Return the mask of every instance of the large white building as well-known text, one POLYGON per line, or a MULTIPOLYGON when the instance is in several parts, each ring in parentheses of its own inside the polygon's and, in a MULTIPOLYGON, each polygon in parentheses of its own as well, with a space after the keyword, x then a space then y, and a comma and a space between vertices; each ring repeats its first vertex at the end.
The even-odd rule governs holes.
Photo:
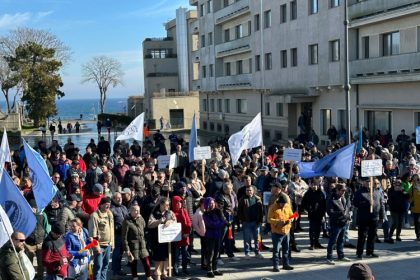
MULTIPOLYGON (((346 127, 345 60, 345 9, 343 0, 190 0, 190 4, 197 7, 199 50, 199 57, 194 67, 200 69, 200 105, 201 129, 208 132, 220 134, 236 132, 259 112, 262 111, 264 142, 281 141, 296 137, 300 132, 298 125, 299 116, 305 115, 306 127, 312 127, 321 139, 320 144, 328 144, 327 130, 332 124, 339 130, 346 127)), ((349 46, 351 130, 364 124, 373 134, 378 128, 383 132, 389 130, 395 137, 403 127, 410 134, 416 125, 420 125, 420 95, 418 91, 420 68, 420 33, 419 0, 348 0, 349 34, 349 46)))

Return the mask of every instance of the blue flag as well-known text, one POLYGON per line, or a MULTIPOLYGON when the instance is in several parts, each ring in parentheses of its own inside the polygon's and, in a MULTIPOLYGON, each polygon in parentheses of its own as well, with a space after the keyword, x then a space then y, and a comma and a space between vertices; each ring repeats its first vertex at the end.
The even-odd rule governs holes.
POLYGON ((55 195, 57 191, 57 189, 54 184, 49 175, 45 160, 43 159, 41 155, 29 146, 25 140, 23 140, 24 144, 24 148, 28 166, 30 170, 30 177, 33 184, 32 188, 36 202, 38 210, 38 212, 42 212, 47 205, 51 202, 55 195))
POLYGON ((298 164, 300 172, 300 176, 303 178, 309 178, 317 176, 336 177, 347 179, 352 178, 353 173, 353 169, 355 157, 356 147, 356 143, 352 143, 326 156, 318 161, 314 162, 301 162, 298 164))
POLYGON ((363 127, 364 126, 360 125, 358 141, 357 152, 360 152, 363 146, 363 127))
POLYGON ((7 172, 4 172, 0 182, 1 195, 0 196, 0 204, 3 208, 7 215, 14 230, 22 232, 27 237, 32 233, 36 226, 36 219, 32 209, 24 197, 23 197, 18 188, 14 183, 10 176, 7 172))
POLYGON ((189 141, 189 152, 188 150, 189 162, 195 161, 194 160, 194 148, 197 147, 197 138, 196 119, 195 114, 194 112, 191 129, 189 141))

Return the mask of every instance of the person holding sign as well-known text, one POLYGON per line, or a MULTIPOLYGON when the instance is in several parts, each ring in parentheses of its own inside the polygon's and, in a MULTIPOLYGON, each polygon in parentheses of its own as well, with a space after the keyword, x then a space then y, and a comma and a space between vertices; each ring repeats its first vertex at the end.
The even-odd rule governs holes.
POLYGON ((163 277, 166 278, 167 276, 169 251, 168 250, 168 243, 158 243, 158 226, 163 223, 166 227, 172 223, 176 222, 176 218, 174 214, 170 209, 170 202, 169 198, 162 197, 159 202, 153 210, 150 216, 148 223, 149 232, 151 244, 151 248, 153 252, 152 260, 155 262, 155 279, 159 280, 163 277))
POLYGON ((357 209, 357 216, 356 220, 358 228, 358 236, 357 249, 356 253, 358 258, 362 260, 362 256, 366 239, 367 237, 366 256, 372 258, 376 258, 379 256, 374 253, 374 248, 378 223, 382 224, 385 214, 385 208, 383 198, 378 188, 373 188, 373 192, 371 196, 370 191, 370 177, 362 177, 362 185, 354 195, 353 204, 357 209), (372 211, 371 212, 371 206, 372 204, 372 211))

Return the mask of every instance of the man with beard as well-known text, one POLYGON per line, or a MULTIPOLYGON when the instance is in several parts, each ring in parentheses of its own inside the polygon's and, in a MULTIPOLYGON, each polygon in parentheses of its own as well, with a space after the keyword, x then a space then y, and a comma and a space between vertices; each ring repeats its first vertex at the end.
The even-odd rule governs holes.
POLYGON ((20 232, 16 231, 12 233, 11 238, 12 241, 8 241, 0 250, 0 274, 3 279, 11 280, 15 280, 30 279, 29 274, 25 266, 22 266, 23 272, 20 268, 20 264, 18 263, 23 263, 22 255, 25 254, 25 246, 24 248, 25 240, 25 235, 20 232), (13 244, 16 250, 17 256, 13 248, 13 244))

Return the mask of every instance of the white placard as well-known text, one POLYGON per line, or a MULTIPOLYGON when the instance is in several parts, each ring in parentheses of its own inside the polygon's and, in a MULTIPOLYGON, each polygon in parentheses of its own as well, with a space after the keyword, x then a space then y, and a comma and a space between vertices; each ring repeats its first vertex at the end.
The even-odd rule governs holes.
POLYGON ((177 167, 177 158, 175 153, 171 155, 164 155, 158 156, 157 161, 158 159, 158 167, 159 169, 163 169, 167 168, 172 169, 176 167, 177 167))
POLYGON ((201 146, 199 147, 195 147, 194 150, 194 160, 203 160, 210 159, 211 157, 211 147, 209 146, 201 146))
POLYGON ((164 224, 160 224, 158 227, 158 242, 161 243, 167 243, 176 241, 180 241, 182 238, 182 227, 181 223, 173 223, 168 226, 166 228, 164 224))
POLYGON ((270 193, 272 192, 264 192, 263 195, 263 205, 269 205, 269 200, 272 194, 270 193))
POLYGON ((301 161, 302 155, 302 150, 300 149, 294 149, 286 148, 284 151, 283 155, 283 159, 285 160, 297 162, 301 161))
POLYGON ((378 160, 363 160, 361 163, 361 175, 362 177, 381 176, 383 172, 382 160, 380 159, 376 159, 378 160))

